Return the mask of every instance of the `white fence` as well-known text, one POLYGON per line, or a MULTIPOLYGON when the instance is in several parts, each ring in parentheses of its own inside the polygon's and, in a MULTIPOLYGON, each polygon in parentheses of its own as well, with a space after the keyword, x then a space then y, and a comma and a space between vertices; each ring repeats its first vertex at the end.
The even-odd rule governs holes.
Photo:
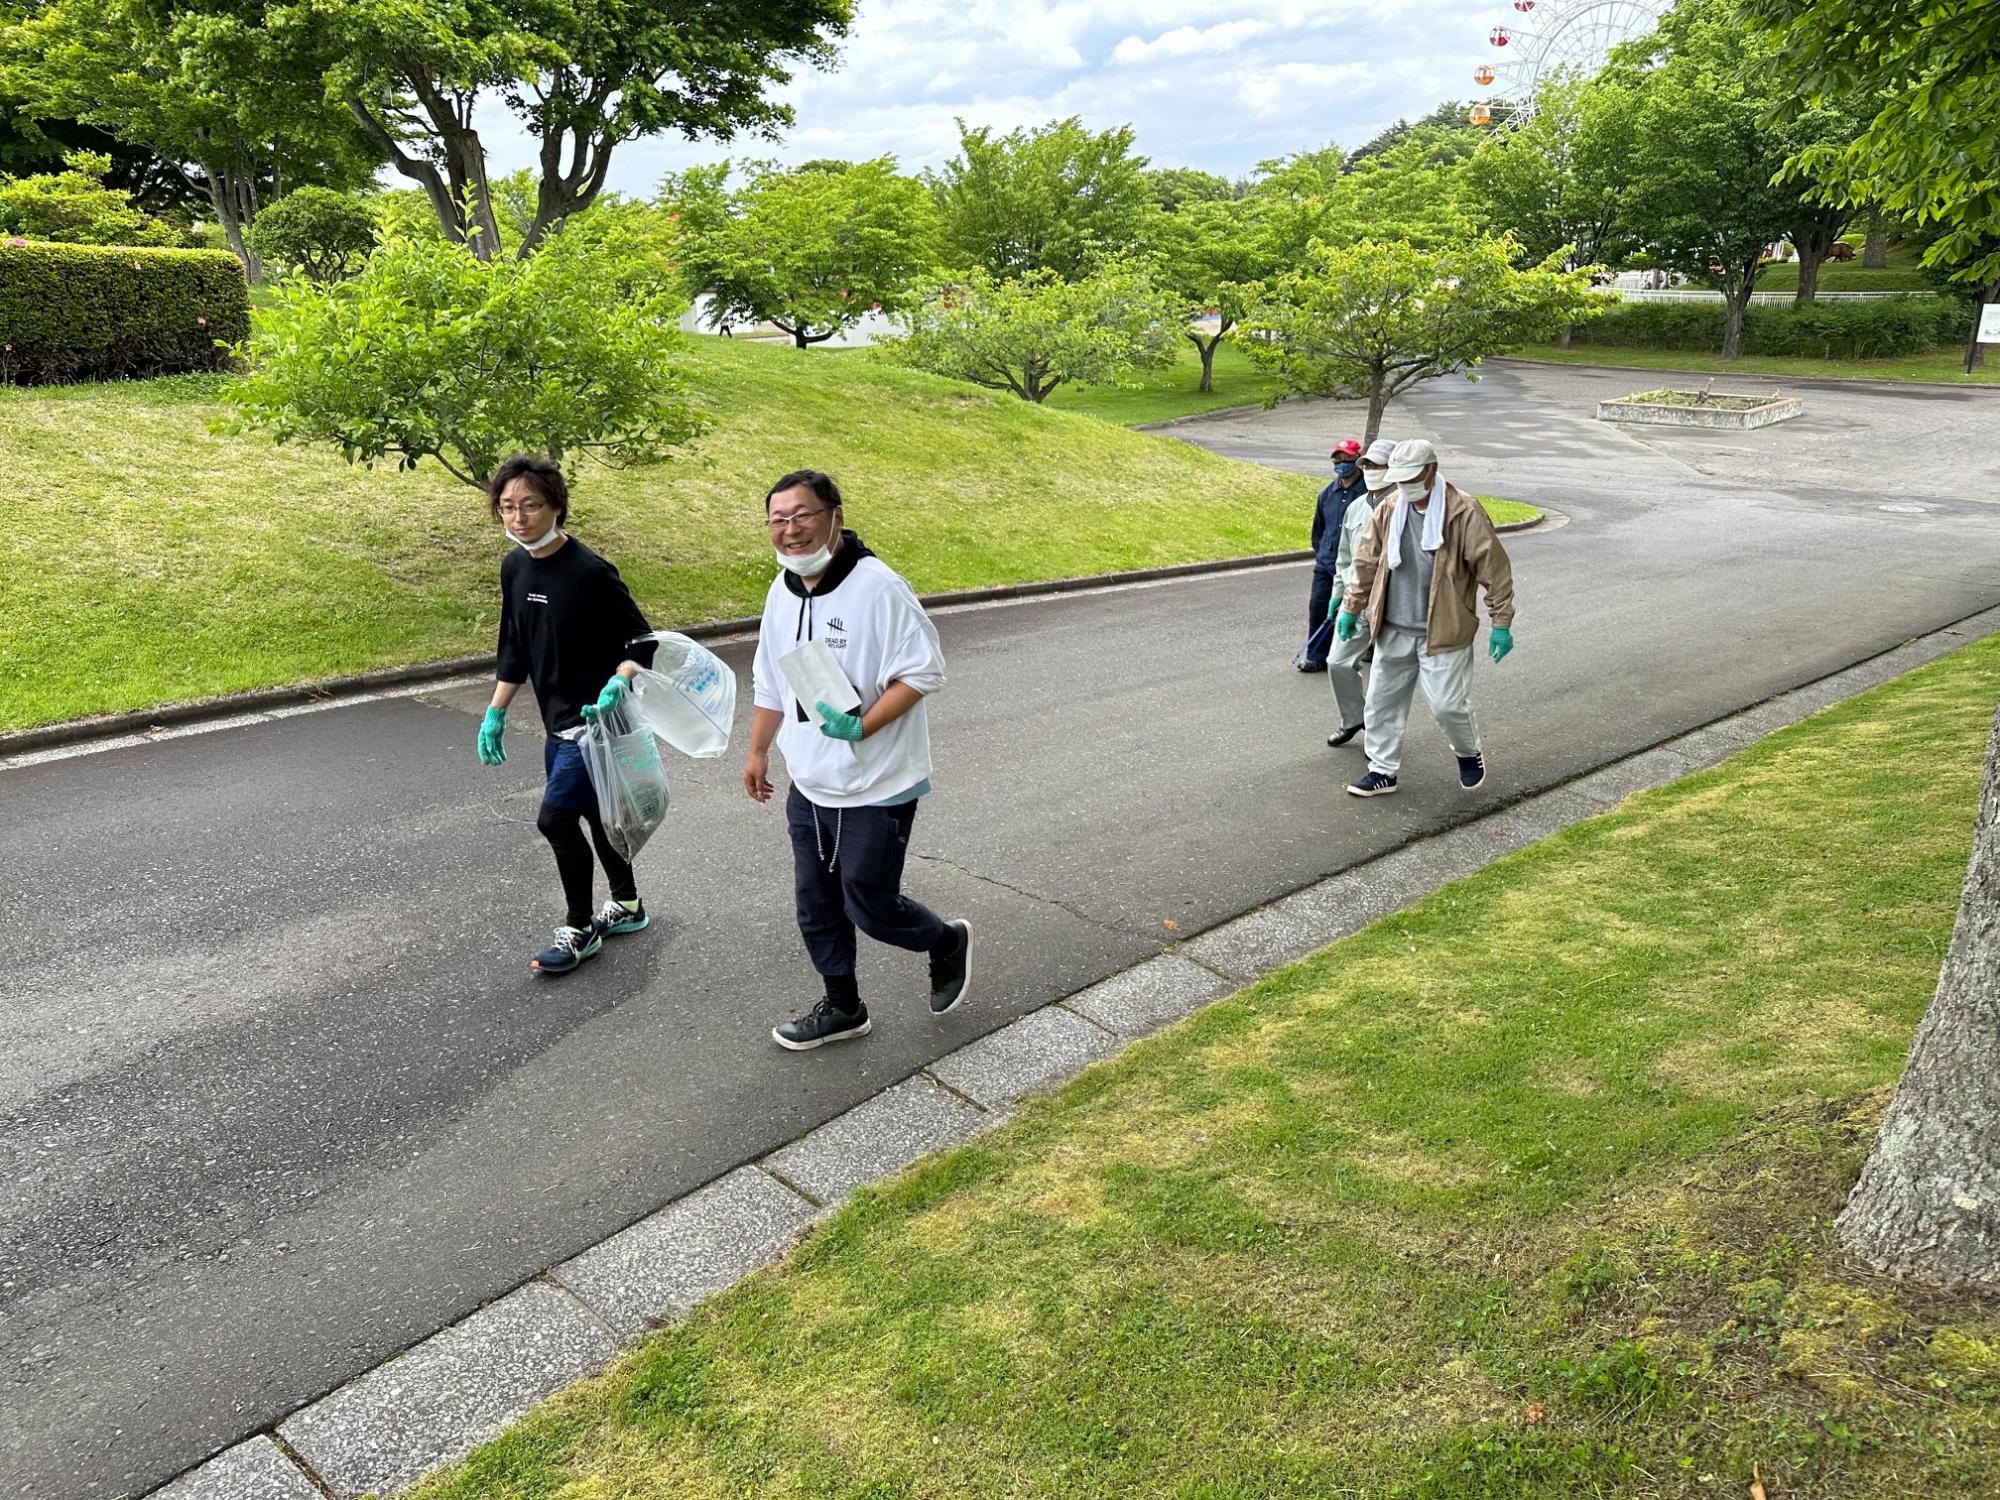
MULTIPOLYGON (((1698 288, 1650 289, 1620 287, 1606 289, 1626 301, 1655 302, 1718 302, 1722 300, 1721 291, 1698 288)), ((1821 291, 1816 294, 1817 301, 1854 300, 1873 300, 1902 296, 1932 297, 1938 294, 1930 291, 1821 291)), ((1789 304, 1795 300, 1794 291, 1753 291, 1750 301, 1753 305, 1789 304)))

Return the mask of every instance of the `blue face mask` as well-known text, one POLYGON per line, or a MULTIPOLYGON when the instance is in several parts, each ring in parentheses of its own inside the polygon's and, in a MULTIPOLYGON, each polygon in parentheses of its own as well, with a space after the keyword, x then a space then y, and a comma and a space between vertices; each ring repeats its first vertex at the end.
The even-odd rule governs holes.
POLYGON ((1351 482, 1358 472, 1358 465, 1351 461, 1344 460, 1334 463, 1334 474, 1343 484, 1351 482))

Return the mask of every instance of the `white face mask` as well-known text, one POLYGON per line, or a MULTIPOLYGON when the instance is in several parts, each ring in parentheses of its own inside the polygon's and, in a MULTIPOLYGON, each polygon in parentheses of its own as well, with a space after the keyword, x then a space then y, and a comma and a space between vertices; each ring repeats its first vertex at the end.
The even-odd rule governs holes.
POLYGON ((1431 487, 1427 482, 1420 479, 1398 482, 1397 488, 1403 498, 1412 503, 1424 500, 1429 495, 1431 487))
POLYGON ((1387 468, 1375 467, 1364 467, 1362 471, 1364 482, 1370 495, 1385 493, 1393 487, 1387 477, 1387 468))
POLYGON ((560 528, 560 522, 552 517, 547 531, 539 539, 524 541, 509 531, 509 538, 523 549, 532 553, 546 547, 555 539, 560 528))
POLYGON ((803 578, 814 578, 827 570, 832 559, 832 548, 830 544, 823 546, 812 553, 804 556, 793 555, 774 549, 776 559, 781 568, 803 578))

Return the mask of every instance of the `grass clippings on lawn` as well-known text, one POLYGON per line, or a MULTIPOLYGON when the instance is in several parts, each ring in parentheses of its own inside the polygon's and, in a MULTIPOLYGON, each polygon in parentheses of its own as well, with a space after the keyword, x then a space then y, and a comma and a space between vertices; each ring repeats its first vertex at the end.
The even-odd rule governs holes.
POLYGON ((1876 1282, 1841 1258, 1828 1232, 1929 995, 1953 924, 2000 656, 1994 637, 1516 854, 1097 1067, 982 1142, 923 1163, 837 1213, 782 1265, 717 1298, 423 1490, 424 1500, 637 1500, 641 1497, 1161 1497, 1219 1500, 1292 1494, 1443 1499, 1747 1496, 1755 1473, 1771 1500, 1873 1500, 2000 1493, 2000 1307, 1876 1282))

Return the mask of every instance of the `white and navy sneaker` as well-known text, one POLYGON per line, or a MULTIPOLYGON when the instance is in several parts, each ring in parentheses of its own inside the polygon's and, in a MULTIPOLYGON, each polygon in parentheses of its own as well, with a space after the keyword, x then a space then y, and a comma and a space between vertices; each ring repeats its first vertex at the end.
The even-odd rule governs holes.
POLYGON ((561 926, 556 929, 553 942, 538 953, 531 962, 531 969, 537 972, 554 975, 568 973, 601 951, 603 939, 594 922, 587 928, 561 926))
POLYGON ((871 1025, 865 1005, 858 1005, 852 1012, 838 1008, 831 999, 823 998, 812 1011, 801 1017, 772 1029, 772 1037, 780 1046, 793 1051, 811 1050, 833 1042, 863 1037, 871 1031, 871 1025))
POLYGON ((956 934, 958 940, 954 950, 942 957, 932 955, 930 962, 931 993, 930 1006, 933 1015, 945 1014, 964 998, 969 991, 971 930, 968 921, 956 919, 946 924, 948 930, 956 934))
POLYGON ((649 918, 642 899, 634 910, 627 910, 617 898, 609 898, 595 919, 596 930, 602 935, 625 935, 641 931, 649 925, 649 918))
POLYGON ((1364 798, 1392 794, 1397 791, 1397 777, 1385 775, 1371 770, 1356 782, 1346 788, 1349 794, 1364 798))
POLYGON ((1481 753, 1476 753, 1470 756, 1457 756, 1459 781, 1462 788, 1468 790, 1474 789, 1480 786, 1486 778, 1486 767, 1481 753))

